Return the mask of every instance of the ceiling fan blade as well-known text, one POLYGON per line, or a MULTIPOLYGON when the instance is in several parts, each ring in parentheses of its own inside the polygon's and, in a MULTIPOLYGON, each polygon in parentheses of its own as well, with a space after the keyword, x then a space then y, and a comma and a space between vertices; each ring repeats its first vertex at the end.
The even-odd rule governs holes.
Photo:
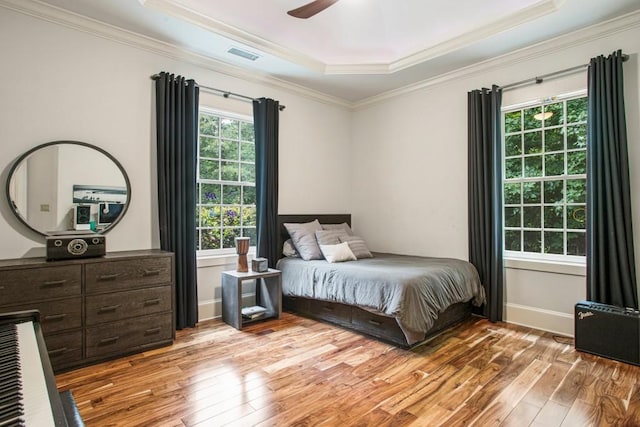
POLYGON ((339 0, 316 0, 307 4, 295 9, 288 11, 287 14, 294 17, 302 19, 306 19, 313 16, 327 8, 337 2, 339 0))

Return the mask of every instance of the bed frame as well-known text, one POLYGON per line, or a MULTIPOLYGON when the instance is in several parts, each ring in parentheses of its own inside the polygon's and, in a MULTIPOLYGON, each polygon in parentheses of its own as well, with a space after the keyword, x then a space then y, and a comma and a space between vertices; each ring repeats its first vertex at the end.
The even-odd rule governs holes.
MULTIPOLYGON (((296 313, 310 318, 324 321, 350 329, 405 348, 417 346, 447 328, 465 319, 471 315, 471 303, 460 303, 452 305, 441 314, 427 334, 424 341, 409 345, 395 318, 370 312, 357 306, 353 306, 340 303, 300 297, 292 297, 283 295, 283 308, 288 311, 296 313)), ((345 222, 351 225, 351 214, 336 214, 334 215, 278 215, 279 241, 279 249, 282 250, 283 243, 290 237, 283 223, 299 223, 310 222, 317 218, 321 223, 328 224, 341 223, 345 222)))

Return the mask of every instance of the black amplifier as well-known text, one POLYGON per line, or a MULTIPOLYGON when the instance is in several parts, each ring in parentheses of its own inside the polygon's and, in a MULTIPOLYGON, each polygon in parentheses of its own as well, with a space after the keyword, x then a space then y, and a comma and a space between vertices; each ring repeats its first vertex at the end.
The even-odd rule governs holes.
POLYGON ((575 349, 600 356, 640 366, 640 311, 587 301, 581 301, 575 305, 575 349))
POLYGON ((104 256, 106 252, 105 236, 98 234, 80 234, 74 235, 72 234, 58 235, 47 236, 46 241, 46 256, 47 260, 56 260, 95 257, 104 256))

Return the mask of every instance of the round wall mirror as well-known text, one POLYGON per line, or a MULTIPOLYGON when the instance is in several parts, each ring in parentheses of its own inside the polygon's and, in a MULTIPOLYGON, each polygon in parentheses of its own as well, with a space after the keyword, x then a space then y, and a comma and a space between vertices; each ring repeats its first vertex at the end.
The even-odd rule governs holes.
POLYGON ((35 232, 45 236, 73 232, 90 232, 105 233, 117 224, 126 213, 131 195, 131 191, 129 179, 124 169, 116 159, 104 150, 86 143, 74 141, 55 141, 38 146, 30 150, 17 159, 9 172, 6 188, 6 193, 9 205, 18 219, 35 232))

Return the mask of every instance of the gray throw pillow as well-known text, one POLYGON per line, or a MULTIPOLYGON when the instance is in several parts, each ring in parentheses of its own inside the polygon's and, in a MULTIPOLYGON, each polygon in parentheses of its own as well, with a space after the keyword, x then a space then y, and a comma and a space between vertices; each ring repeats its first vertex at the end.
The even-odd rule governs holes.
POLYGON ((341 229, 333 229, 331 230, 325 230, 315 231, 316 239, 319 245, 333 245, 341 243, 340 237, 349 237, 345 231, 341 229))
POLYGON ((357 259, 372 258, 373 256, 366 244, 363 238, 356 236, 345 236, 340 238, 341 242, 347 242, 352 251, 357 259))
POLYGON ((283 256, 291 258, 299 257, 299 255, 295 248, 291 239, 289 239, 284 242, 283 247, 283 251, 282 249, 283 256))
POLYGON ((323 230, 339 230, 343 231, 348 235, 353 235, 353 233, 349 225, 345 222, 338 224, 321 224, 323 230))
POLYGON ((285 223, 284 225, 288 232, 295 248, 303 260, 322 260, 324 257, 317 243, 315 235, 315 231, 323 230, 318 220, 317 219, 308 223, 285 223))

